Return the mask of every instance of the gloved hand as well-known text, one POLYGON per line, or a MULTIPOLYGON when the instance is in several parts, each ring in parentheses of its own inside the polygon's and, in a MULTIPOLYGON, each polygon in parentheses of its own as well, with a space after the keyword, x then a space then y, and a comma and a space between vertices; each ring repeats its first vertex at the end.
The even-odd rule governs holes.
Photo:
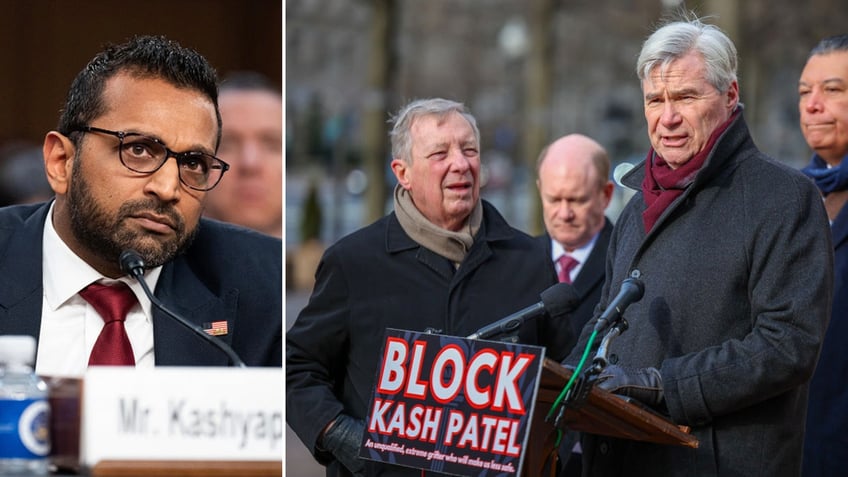
POLYGON ((344 414, 340 414, 329 428, 324 434, 319 445, 328 451, 343 465, 351 472, 355 475, 363 475, 364 469, 364 462, 359 457, 360 446, 365 426, 364 422, 344 414))
POLYGON ((654 367, 631 369, 624 368, 614 365, 607 365, 598 377, 596 385, 600 388, 616 394, 628 396, 652 407, 656 407, 663 403, 664 399, 662 379, 660 372, 654 367))

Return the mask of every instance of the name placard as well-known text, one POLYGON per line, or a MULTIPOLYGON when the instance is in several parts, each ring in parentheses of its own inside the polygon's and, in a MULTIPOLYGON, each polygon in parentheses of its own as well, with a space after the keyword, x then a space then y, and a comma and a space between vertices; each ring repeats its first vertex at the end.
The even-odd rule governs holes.
POLYGON ((80 455, 82 466, 90 467, 103 460, 154 460, 281 461, 283 452, 283 372, 276 368, 164 367, 149 369, 132 369, 116 367, 91 367, 86 373, 83 380, 80 455))

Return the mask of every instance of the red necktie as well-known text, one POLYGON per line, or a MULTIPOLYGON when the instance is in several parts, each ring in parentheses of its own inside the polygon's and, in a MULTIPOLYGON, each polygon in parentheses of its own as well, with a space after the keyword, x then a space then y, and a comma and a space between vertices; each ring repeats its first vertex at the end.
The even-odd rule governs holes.
POLYGON ((135 365, 134 354, 124 324, 128 312, 137 301, 135 296, 129 287, 123 283, 118 283, 110 286, 93 283, 78 293, 97 311, 104 321, 104 325, 95 343, 90 355, 89 365, 135 365))
POLYGON ((559 257, 557 261, 560 266, 560 269, 558 273, 558 278, 560 282, 571 284, 572 282, 570 275, 570 273, 580 262, 570 256, 564 254, 559 257))

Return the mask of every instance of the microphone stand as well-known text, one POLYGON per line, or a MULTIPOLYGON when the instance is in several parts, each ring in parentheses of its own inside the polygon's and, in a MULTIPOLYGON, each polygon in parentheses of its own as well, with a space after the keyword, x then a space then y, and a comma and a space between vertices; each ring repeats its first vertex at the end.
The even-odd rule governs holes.
MULTIPOLYGON (((598 319, 591 337, 593 340, 608 324, 612 327, 607 331, 601 342, 591 365, 576 377, 573 373, 569 382, 563 390, 562 402, 554 422, 557 426, 562 418, 567 407, 578 408, 584 404, 592 388, 607 365, 610 343, 630 326, 623 317, 624 312, 630 304, 640 300, 644 293, 644 284, 639 280, 631 276, 622 282, 621 289, 617 295, 598 319)), ((586 354, 593 343, 586 344, 586 354)), ((581 372, 575 368, 574 372, 581 372)), ((582 360, 578 366, 582 366, 582 360)))
POLYGON ((507 335, 505 339, 513 342, 517 342, 517 336, 509 336, 509 334, 517 332, 528 319, 534 318, 545 312, 545 305, 540 302, 501 319, 465 337, 472 340, 485 339, 492 339, 500 336, 507 335))
POLYGON ((558 283, 540 293, 541 301, 516 312, 493 323, 486 325, 465 338, 474 340, 483 339, 492 339, 500 336, 500 341, 516 343, 518 339, 517 333, 526 321, 536 319, 542 315, 556 316, 573 311, 580 302, 580 298, 577 292, 570 284, 558 283))
POLYGON ((609 329, 602 340, 597 352, 593 360, 593 366, 587 370, 587 372, 591 371, 592 374, 600 374, 608 363, 609 346, 613 340, 619 336, 628 329, 629 325, 625 319, 621 318, 609 329))
POLYGON ((608 363, 609 348, 612 341, 628 329, 629 325, 627 321, 621 316, 606 333, 600 344, 592 363, 574 383, 574 386, 564 398, 564 402, 555 422, 559 422, 564 412, 566 407, 578 408, 584 403, 595 384, 599 376, 608 363))

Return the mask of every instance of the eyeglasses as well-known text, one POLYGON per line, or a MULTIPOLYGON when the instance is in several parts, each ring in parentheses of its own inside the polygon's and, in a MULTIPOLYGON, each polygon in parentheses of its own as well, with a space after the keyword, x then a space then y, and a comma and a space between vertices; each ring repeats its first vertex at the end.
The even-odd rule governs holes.
POLYGON ((165 146, 160 140, 136 133, 120 131, 115 131, 89 126, 84 126, 74 129, 74 131, 106 134, 119 138, 120 144, 118 149, 120 162, 128 169, 137 173, 148 174, 156 172, 166 163, 169 157, 174 157, 177 161, 180 181, 189 188, 200 191, 208 191, 214 188, 220 181, 224 174, 230 167, 227 163, 216 157, 199 151, 175 152, 165 146))

